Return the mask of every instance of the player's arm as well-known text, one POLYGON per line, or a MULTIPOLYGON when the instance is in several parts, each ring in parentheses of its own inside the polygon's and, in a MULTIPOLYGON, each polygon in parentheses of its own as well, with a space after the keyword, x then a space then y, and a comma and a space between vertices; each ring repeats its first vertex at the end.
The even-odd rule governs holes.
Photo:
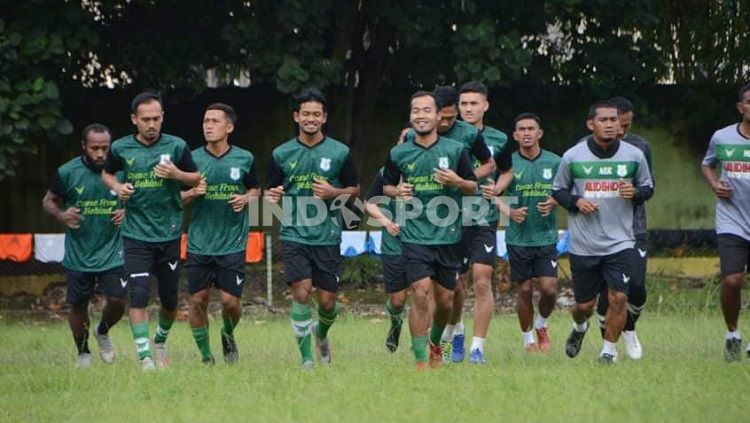
POLYGON ((360 189, 356 168, 352 159, 351 154, 348 154, 340 173, 339 178, 343 186, 342 188, 335 187, 326 181, 314 179, 312 189, 315 196, 324 200, 328 200, 336 198, 340 196, 347 196, 348 201, 352 201, 358 196, 360 189))
POLYGON ((644 154, 640 154, 639 162, 634 181, 635 191, 631 201, 638 203, 643 203, 652 197, 654 192, 653 182, 646 158, 644 154))
POLYGON ((716 168, 718 161, 718 157, 716 153, 716 142, 713 136, 710 142, 706 154, 701 165, 701 174, 706 182, 718 198, 731 198, 732 188, 726 181, 721 180, 717 177, 716 168))
POLYGON ((591 201, 583 198, 577 195, 572 194, 571 189, 573 183, 572 176, 570 172, 570 164, 567 156, 563 156, 553 182, 553 186, 552 197, 563 207, 570 212, 581 212, 585 214, 593 213, 596 209, 597 205, 591 201))
POLYGON ((205 178, 206 177, 202 177, 198 185, 194 187, 183 187, 183 190, 181 192, 181 198, 183 205, 187 205, 191 203, 195 199, 200 197, 206 194, 207 190, 207 182, 205 178))
POLYGON ((58 172, 56 172, 48 190, 43 198, 42 202, 43 210, 50 215, 68 227, 74 229, 79 228, 82 217, 78 208, 72 206, 64 210, 62 209, 65 190, 58 172))
POLYGON ((412 195, 412 185, 402 181, 402 175, 400 171, 392 160, 389 152, 389 155, 384 167, 383 176, 383 191, 384 195, 393 198, 401 197, 406 199, 412 195))
POLYGON ((272 155, 267 173, 266 184, 266 189, 264 193, 264 198, 269 202, 274 203, 278 203, 281 199, 285 192, 284 185, 285 175, 283 169, 278 164, 272 155))
POLYGON ((192 159, 192 155, 189 149, 185 148, 182 155, 177 163, 173 163, 169 161, 155 165, 154 171, 157 177, 176 180, 186 186, 195 187, 200 183, 202 176, 198 170, 196 165, 192 159))
POLYGON ((509 145, 506 144, 505 148, 495 156, 495 161, 499 174, 499 175, 494 187, 494 196, 500 195, 504 192, 512 181, 513 177, 512 170, 512 153, 509 145))
POLYGON ((110 149, 108 156, 103 167, 101 177, 102 181, 108 188, 116 193, 119 199, 124 201, 130 198, 135 191, 135 187, 131 184, 127 182, 120 182, 116 175, 117 172, 124 170, 124 164, 121 157, 112 153, 114 152, 110 149))
POLYGON ((258 198, 260 194, 260 190, 255 165, 255 163, 252 163, 249 173, 246 173, 243 179, 243 184, 247 191, 243 194, 233 194, 228 202, 235 212, 241 212, 248 203, 254 199, 258 198))
POLYGON ((365 209, 370 217, 376 221, 379 225, 387 230, 391 235, 396 236, 400 233, 400 228, 398 224, 392 221, 393 216, 388 216, 379 208, 379 200, 393 201, 393 200, 384 196, 383 188, 384 188, 382 175, 378 172, 376 175, 365 203, 365 209), (374 199, 378 199, 378 201, 373 201, 374 199))
POLYGON ((472 155, 478 159, 481 165, 475 169, 474 173, 477 180, 483 179, 493 174, 495 170, 495 164, 491 153, 484 140, 482 133, 478 132, 471 151, 472 155))
POLYGON ((470 162, 468 153, 466 151, 462 151, 460 155, 456 172, 448 169, 444 170, 439 168, 436 172, 436 180, 443 184, 456 187, 465 195, 472 195, 476 193, 477 187, 476 176, 470 162))

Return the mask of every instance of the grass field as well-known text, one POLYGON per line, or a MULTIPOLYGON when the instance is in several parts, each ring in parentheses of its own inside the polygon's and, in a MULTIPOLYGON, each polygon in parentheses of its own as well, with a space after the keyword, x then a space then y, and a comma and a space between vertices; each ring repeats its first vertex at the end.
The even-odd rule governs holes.
MULTIPOLYGON (((93 368, 77 371, 73 366, 75 356, 67 327, 64 323, 38 323, 0 318, 0 421, 309 421, 603 421, 614 422, 655 421, 736 422, 748 419, 750 404, 743 395, 750 381, 750 359, 729 366, 722 359, 723 324, 718 312, 709 308, 695 313, 653 312, 643 318, 639 330, 645 353, 642 362, 632 362, 622 357, 615 367, 600 366, 595 360, 601 343, 598 330, 589 331, 582 354, 573 361, 565 356, 562 348, 571 323, 567 311, 556 312, 549 323, 554 349, 549 355, 526 356, 521 350, 521 338, 514 315, 495 316, 487 344, 488 365, 451 364, 425 373, 414 372, 408 334, 403 335, 401 348, 392 356, 382 347, 387 324, 384 320, 344 315, 331 331, 335 360, 330 367, 301 372, 296 349, 287 318, 248 316, 236 331, 242 358, 234 368, 221 362, 211 369, 201 365, 186 322, 178 322, 170 335, 173 363, 171 369, 144 374, 138 368, 128 326, 118 325, 112 334, 120 353, 117 363, 108 367, 96 358, 93 368)), ((213 352, 221 354, 217 335, 218 321, 214 321, 213 352)))

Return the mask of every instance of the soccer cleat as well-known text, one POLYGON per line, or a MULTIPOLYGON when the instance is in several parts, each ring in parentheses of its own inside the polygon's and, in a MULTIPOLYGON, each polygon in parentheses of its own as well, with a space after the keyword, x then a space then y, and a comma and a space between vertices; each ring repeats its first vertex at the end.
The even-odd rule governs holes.
POLYGON ((440 345, 442 351, 443 363, 447 363, 451 362, 452 356, 452 345, 451 341, 445 341, 441 340, 440 345))
POLYGON ((485 359, 483 353, 483 351, 477 348, 470 351, 469 362, 473 364, 485 364, 485 359))
POLYGON ((396 325, 392 323, 389 330, 385 345, 388 350, 392 353, 396 351, 399 345, 400 334, 401 332, 401 325, 396 325))
POLYGON ((636 333, 635 331, 623 331, 622 334, 623 339, 626 349, 626 353, 629 358, 633 360, 638 360, 642 358, 642 348, 636 333))
POLYGON ((433 368, 437 368, 441 366, 443 361, 443 356, 442 349, 440 345, 436 345, 431 342, 429 344, 429 365, 433 368))
POLYGON ((112 364, 115 360, 116 354, 112 344, 111 338, 106 334, 99 334, 98 331, 95 331, 95 336, 99 349, 100 356, 103 362, 107 364, 112 364))
POLYGON ((546 353, 551 350, 551 345, 548 333, 548 329, 545 327, 535 329, 538 341, 538 347, 540 351, 546 353))
POLYGON ((213 367, 215 364, 215 359, 212 355, 211 357, 204 358, 202 359, 202 363, 208 367, 213 367))
POLYGON ((525 352, 525 353, 530 354, 536 353, 540 351, 540 347, 536 344, 538 343, 529 343, 531 344, 526 344, 524 348, 525 352))
POLYGON ((573 329, 570 334, 566 341, 566 348, 565 352, 568 357, 573 358, 577 356, 580 351, 584 337, 585 337, 586 331, 582 332, 578 332, 577 330, 573 329))
POLYGON ((234 364, 238 361, 239 355, 237 345, 234 337, 228 336, 222 330, 221 335, 221 339, 223 355, 225 360, 228 364, 234 364))
POLYGON ((166 343, 158 343, 154 342, 154 353, 155 363, 158 368, 164 369, 169 367, 171 363, 171 359, 169 355, 166 343))
POLYGON ((331 351, 328 338, 319 338, 317 335, 317 323, 314 323, 311 328, 311 331, 314 335, 315 339, 316 351, 318 359, 323 365, 327 365, 331 363, 331 351))
POLYGON ((311 360, 307 360, 303 362, 301 368, 304 371, 309 371, 313 370, 314 366, 314 362, 311 360))
POLYGON ((77 361, 75 367, 78 369, 82 369, 91 367, 92 362, 92 358, 90 353, 83 353, 78 355, 77 361))
POLYGON ((156 369, 154 362, 151 357, 146 357, 140 360, 140 362, 141 370, 145 372, 152 371, 156 369))
POLYGON ((464 344, 465 340, 465 336, 462 334, 457 334, 453 336, 452 347, 452 354, 451 356, 454 363, 462 362, 464 360, 465 352, 465 346, 464 344))
POLYGON ((598 361, 603 364, 610 365, 614 365, 616 361, 616 356, 608 353, 602 353, 599 357, 598 361))
POLYGON ((415 370, 419 372, 423 371, 427 371, 429 369, 428 364, 427 362, 416 362, 415 365, 415 370))
POLYGON ((741 345, 742 341, 738 338, 731 338, 725 340, 725 349, 724 353, 725 359, 728 362, 740 361, 741 355, 741 345))
POLYGON ((746 349, 746 353, 748 356, 749 359, 750 357, 750 343, 749 343, 746 349))

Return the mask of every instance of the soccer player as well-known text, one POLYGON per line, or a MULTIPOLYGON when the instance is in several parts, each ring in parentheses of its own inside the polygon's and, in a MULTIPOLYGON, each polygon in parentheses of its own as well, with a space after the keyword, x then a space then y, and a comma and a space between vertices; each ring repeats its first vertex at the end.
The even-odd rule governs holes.
MULTIPOLYGON (((464 220, 465 226, 462 233, 462 247, 468 255, 462 258, 469 260, 463 265, 454 296, 454 305, 450 322, 445 331, 444 346, 452 345, 452 359, 457 362, 463 360, 464 353, 463 326, 461 318, 466 286, 466 272, 470 264, 472 272, 472 283, 475 295, 473 336, 469 352, 469 362, 482 365, 485 361, 483 348, 494 308, 494 299, 492 289, 492 274, 496 258, 496 234, 499 217, 497 208, 488 201, 486 211, 478 210, 467 211, 464 220), (457 324, 457 333, 453 329, 453 321, 457 324), (451 344, 450 335, 453 330, 455 334, 451 344)), ((481 189, 487 185, 502 192, 512 178, 512 162, 506 134, 484 123, 484 116, 489 107, 487 88, 481 82, 471 81, 462 85, 459 91, 459 102, 458 107, 463 121, 472 125, 479 131, 495 163, 496 173, 480 179, 478 183, 481 189), (497 181, 497 188, 493 187, 497 181)), ((484 164, 474 156, 473 166, 478 170, 484 164)))
POLYGON ((588 325, 588 319, 594 311, 598 295, 606 285, 609 304, 606 315, 606 327, 600 361, 612 365, 617 357, 616 345, 626 320, 627 288, 632 276, 635 240, 633 234, 633 205, 648 199, 653 194, 653 185, 645 156, 638 148, 616 138, 619 125, 617 107, 609 101, 601 101, 590 106, 586 123, 592 134, 585 142, 578 143, 564 154, 553 184, 553 198, 569 211, 570 259, 574 288, 575 304, 572 310, 574 326, 566 342, 566 354, 572 358, 579 353, 588 325))
POLYGON ((101 358, 107 365, 114 362, 116 355, 108 330, 120 320, 125 310, 127 281, 123 267, 122 246, 119 227, 123 217, 123 210, 119 208, 117 198, 101 183, 100 174, 110 147, 111 135, 107 127, 100 124, 92 124, 83 129, 82 136, 82 154, 58 168, 43 199, 43 209, 66 226, 64 259, 62 263, 66 273, 67 285, 66 301, 71 307, 68 319, 78 353, 77 368, 85 368, 91 366, 91 354, 88 343, 90 322, 88 312, 88 304, 97 283, 107 299, 100 321, 94 330, 101 358))
POLYGON ((223 327, 221 331, 221 340, 223 355, 226 362, 233 364, 238 360, 238 350, 233 331, 241 318, 242 308, 240 301, 245 279, 245 254, 249 228, 247 204, 260 195, 254 157, 252 153, 229 143, 229 136, 233 131, 238 116, 231 106, 221 103, 214 103, 207 107, 203 120, 203 131, 206 145, 192 151, 192 158, 204 178, 198 186, 182 192, 183 204, 193 203, 188 238, 186 266, 190 296, 189 318, 193 336, 200 351, 203 363, 212 365, 215 361, 210 349, 207 308, 209 300, 209 289, 212 285, 219 289, 222 306, 223 327))
POLYGON ((131 103, 131 120, 137 129, 136 134, 123 137, 113 143, 102 173, 102 180, 124 203, 126 212, 122 227, 125 268, 129 275, 130 303, 129 315, 132 333, 142 369, 146 371, 153 370, 156 366, 167 367, 170 361, 166 345, 167 337, 175 319, 178 303, 180 237, 183 215, 181 196, 181 186, 197 186, 201 179, 187 145, 183 139, 160 132, 164 114, 160 96, 154 93, 144 92, 136 96, 131 103), (158 291, 161 304, 154 343, 154 358, 151 354, 147 308, 149 297, 149 278, 153 274, 158 280, 158 291), (125 171, 125 182, 118 181, 114 174, 119 171, 125 171))
MULTIPOLYGON (((634 203, 633 229, 636 251, 633 273, 628 292, 627 319, 622 335, 628 357, 634 360, 642 358, 642 347, 636 333, 635 325, 639 318, 646 301, 647 242, 647 224, 645 203, 634 203)), ((653 179, 653 169, 651 149, 648 141, 636 134, 630 132, 634 113, 633 103, 623 97, 616 97, 609 100, 617 106, 619 126, 618 138, 637 147, 644 153, 653 179)), ((603 337, 605 325, 605 315, 607 308, 607 295, 600 295, 597 307, 597 313, 601 331, 603 337)))
POLYGON ((341 239, 340 210, 333 207, 335 198, 341 197, 350 200, 359 194, 359 182, 349 148, 324 134, 323 127, 327 119, 327 103, 322 93, 316 89, 302 91, 295 99, 294 120, 299 129, 297 136, 274 149, 268 173, 266 195, 267 200, 273 203, 282 202, 285 215, 294 217, 281 223, 280 238, 282 243, 285 274, 292 293, 291 322, 302 359, 302 369, 311 369, 313 365, 311 334, 315 332, 316 348, 320 362, 325 365, 331 363, 331 352, 328 333, 339 312, 336 296, 339 286, 341 258, 339 246, 341 239), (319 224, 313 224, 299 215, 310 217, 309 212, 315 203, 328 214, 319 224), (310 302, 313 287, 317 288, 318 322, 313 324, 310 302))
POLYGON ((508 250, 511 282, 518 284, 517 299, 517 312, 522 333, 525 351, 531 353, 538 351, 548 352, 551 347, 547 327, 547 319, 553 310, 556 302, 558 257, 556 247, 558 239, 555 208, 557 203, 551 196, 553 179, 558 169, 561 157, 540 147, 540 143, 543 133, 539 117, 531 113, 524 113, 516 116, 513 136, 520 148, 511 156, 514 176, 506 195, 517 200, 514 208, 500 202, 501 210, 510 217, 505 239, 508 250), (534 322, 533 289, 532 280, 537 281, 540 294, 538 306, 539 314, 534 322), (532 323, 538 339, 533 338, 532 323))
POLYGON ((443 359, 440 340, 453 304, 453 294, 460 266, 455 244, 460 240, 461 223, 460 210, 461 196, 476 193, 476 178, 463 144, 437 134, 437 126, 441 116, 439 102, 435 94, 421 91, 412 95, 410 107, 410 121, 415 132, 415 138, 395 147, 390 151, 383 174, 384 193, 391 198, 399 197, 409 203, 404 206, 402 219, 397 215, 407 280, 411 287, 413 301, 409 316, 409 325, 412 338, 412 345, 418 370, 425 369, 428 361, 428 329, 429 333, 429 362, 432 367, 441 366, 443 359), (430 316, 428 302, 430 291, 434 292, 435 306, 434 316, 430 316), (411 218, 406 219, 406 208, 410 209, 411 218), (429 331, 431 319, 433 324, 429 331))
MULTIPOLYGON (((741 352, 741 336, 738 327, 738 319, 741 308, 741 290, 744 277, 750 266, 750 83, 740 87, 737 108, 741 116, 740 122, 725 127, 715 132, 711 138, 701 169, 704 178, 718 198, 716 209, 716 229, 719 252, 721 283, 720 297, 722 310, 727 329, 725 340, 725 359, 730 362, 740 360, 741 352), (720 177, 716 175, 715 169, 718 164, 721 168, 720 177)), ((746 350, 750 357, 750 344, 746 350)))

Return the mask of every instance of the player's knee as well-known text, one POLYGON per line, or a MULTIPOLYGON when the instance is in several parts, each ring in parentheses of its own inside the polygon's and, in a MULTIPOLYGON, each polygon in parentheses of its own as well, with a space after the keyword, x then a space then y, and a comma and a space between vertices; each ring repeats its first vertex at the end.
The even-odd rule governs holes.
POLYGON ((402 292, 392 294, 390 297, 390 301, 392 305, 396 308, 401 308, 405 306, 407 295, 406 296, 406 291, 400 291, 402 292))
POLYGON ((161 305, 163 309, 171 312, 176 310, 178 306, 179 302, 177 296, 178 295, 169 295, 160 297, 161 305))
POLYGON ((556 297, 557 293, 557 288, 556 284, 544 284, 540 286, 540 296, 548 298, 552 298, 556 297))
POLYGON ((123 309, 125 308, 127 304, 127 300, 125 298, 113 297, 107 297, 107 307, 114 309, 123 309))
POLYGON ((627 297, 625 293, 620 291, 613 290, 609 290, 608 294, 608 298, 609 306, 618 310, 626 308, 627 301, 627 297))
POLYGON ((533 292, 533 290, 532 286, 531 281, 526 281, 524 282, 519 284, 517 290, 519 298, 527 299, 532 297, 533 292))
POLYGON ((576 304, 574 309, 581 313, 588 315, 592 314, 597 301, 593 300, 589 300, 591 301, 581 302, 576 304))
POLYGON ((195 309, 201 309, 205 307, 208 303, 208 296, 201 293, 191 294, 189 301, 190 308, 195 309))
POLYGON ((88 313, 88 308, 89 300, 87 299, 75 299, 70 303, 71 309, 72 312, 79 315, 88 313))
POLYGON ((474 288, 475 296, 479 297, 483 297, 488 295, 492 295, 491 279, 485 278, 480 278, 474 281, 474 288))
POLYGON ((130 303, 131 307, 136 308, 146 308, 149 301, 149 297, 148 282, 144 283, 132 283, 130 289, 130 303))
POLYGON ((739 291, 741 289, 743 281, 743 274, 739 273, 740 274, 736 274, 725 276, 722 280, 722 287, 726 289, 735 290, 739 291))

